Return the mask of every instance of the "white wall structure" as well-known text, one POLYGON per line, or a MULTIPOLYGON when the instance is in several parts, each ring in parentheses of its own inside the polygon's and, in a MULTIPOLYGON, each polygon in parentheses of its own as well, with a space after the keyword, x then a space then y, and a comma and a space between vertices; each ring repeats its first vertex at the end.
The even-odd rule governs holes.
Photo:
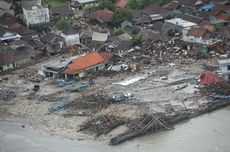
POLYGON ((218 60, 220 67, 220 68, 222 75, 225 80, 230 80, 230 58, 222 58, 224 59, 220 59, 218 60))
POLYGON ((23 12, 23 19, 26 25, 28 26, 38 24, 45 23, 50 21, 49 8, 46 6, 42 6, 36 5, 28 6, 24 5, 22 8, 23 12))

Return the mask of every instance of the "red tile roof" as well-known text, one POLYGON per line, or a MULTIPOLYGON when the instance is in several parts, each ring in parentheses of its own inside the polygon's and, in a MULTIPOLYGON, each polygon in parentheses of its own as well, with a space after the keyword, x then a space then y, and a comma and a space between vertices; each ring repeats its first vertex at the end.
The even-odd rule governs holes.
POLYGON ((126 7, 128 3, 128 0, 117 0, 115 4, 114 3, 115 7, 122 8, 126 7))
POLYGON ((105 9, 103 10, 98 10, 90 14, 89 17, 91 20, 98 20, 105 23, 110 22, 111 22, 112 17, 113 13, 112 11, 105 9))
POLYGON ((101 52, 100 54, 102 58, 103 58, 106 63, 110 60, 113 55, 111 52, 101 52))
POLYGON ((209 85, 215 83, 220 83, 222 81, 221 77, 220 77, 214 73, 213 73, 210 71, 205 71, 207 72, 203 72, 200 76, 200 84, 203 85, 209 85))
POLYGON ((62 72, 65 74, 77 74, 88 68, 98 64, 104 63, 104 60, 98 52, 94 52, 90 53, 84 56, 82 56, 73 60, 71 64, 68 65, 67 69, 62 72))

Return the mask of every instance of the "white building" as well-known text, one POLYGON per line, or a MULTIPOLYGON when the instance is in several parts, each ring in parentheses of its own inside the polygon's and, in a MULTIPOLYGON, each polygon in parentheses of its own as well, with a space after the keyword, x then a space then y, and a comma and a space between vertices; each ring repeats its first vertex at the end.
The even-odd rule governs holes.
POLYGON ((49 22, 50 20, 49 10, 48 6, 42 6, 40 0, 36 1, 30 0, 32 1, 24 1, 22 2, 23 18, 24 21, 27 26, 39 24, 49 22))
POLYGON ((22 37, 20 35, 14 32, 12 32, 2 27, 0 27, 0 42, 3 41, 7 41, 18 40, 22 37))
POLYGON ((80 38, 79 33, 75 30, 71 28, 70 28, 63 30, 61 34, 60 33, 61 38, 62 36, 64 40, 66 45, 69 46, 75 45, 76 44, 80 44, 80 38))
POLYGON ((170 27, 171 27, 179 31, 181 31, 186 28, 187 28, 187 29, 192 27, 197 26, 197 24, 192 22, 187 21, 180 18, 173 18, 175 19, 165 20, 165 24, 170 25, 170 27))
POLYGON ((97 0, 71 0, 77 2, 80 4, 80 5, 84 7, 88 7, 97 5, 97 0))
POLYGON ((218 60, 220 67, 221 72, 224 79, 226 80, 230 80, 230 58, 222 58, 218 60))

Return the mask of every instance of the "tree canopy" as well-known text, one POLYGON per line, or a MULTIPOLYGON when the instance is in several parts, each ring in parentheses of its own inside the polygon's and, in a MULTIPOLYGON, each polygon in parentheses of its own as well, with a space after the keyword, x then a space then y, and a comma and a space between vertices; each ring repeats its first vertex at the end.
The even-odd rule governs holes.
POLYGON ((72 20, 73 19, 67 18, 63 18, 59 19, 56 23, 56 25, 59 30, 63 30, 63 29, 71 27, 73 23, 72 20))
POLYGON ((132 10, 125 8, 119 8, 121 9, 116 9, 113 14, 112 19, 112 25, 116 26, 120 26, 121 23, 126 20, 128 21, 132 21, 133 16, 132 11, 132 10))

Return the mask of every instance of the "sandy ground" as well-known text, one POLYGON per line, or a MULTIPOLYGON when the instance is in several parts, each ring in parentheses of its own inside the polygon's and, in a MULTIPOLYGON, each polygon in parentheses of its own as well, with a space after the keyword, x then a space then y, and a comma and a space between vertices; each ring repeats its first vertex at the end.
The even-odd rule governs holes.
MULTIPOLYGON (((193 79, 198 78, 199 74, 203 71, 202 67, 203 63, 208 61, 202 60, 190 65, 177 65, 173 67, 165 66, 155 66, 148 69, 144 69, 139 72, 120 74, 108 77, 99 77, 95 80, 95 84, 89 87, 82 92, 78 93, 71 93, 67 92, 62 88, 55 88, 52 79, 46 79, 39 84, 41 89, 34 95, 32 89, 35 83, 29 81, 19 76, 23 70, 19 70, 7 75, 1 76, 1 78, 5 77, 9 78, 0 83, 0 88, 4 90, 13 90, 18 96, 8 101, 0 101, 1 106, 0 111, 0 121, 9 121, 25 123, 29 124, 35 128, 53 134, 63 137, 66 137, 72 139, 85 139, 94 138, 94 135, 86 134, 82 132, 77 132, 80 124, 92 117, 88 116, 75 116, 64 118, 62 114, 66 114, 67 110, 63 110, 50 114, 48 113, 48 109, 57 104, 64 101, 58 101, 54 103, 48 102, 43 100, 39 100, 41 96, 46 95, 55 94, 66 100, 73 100, 79 97, 82 93, 86 94, 101 91, 112 97, 115 94, 127 92, 133 93, 136 98, 125 103, 113 104, 95 114, 95 115, 111 113, 128 118, 139 113, 148 111, 155 112, 162 112, 166 113, 168 105, 178 107, 179 111, 183 107, 182 102, 184 99, 188 99, 185 104, 187 108, 196 108, 196 106, 200 101, 205 102, 207 99, 194 94, 195 88, 194 89, 195 84, 193 79), (131 84, 124 86, 117 84, 113 84, 123 81, 130 81, 134 78, 142 77, 147 77, 131 84), (169 85, 175 82, 186 79, 190 79, 188 81, 175 85, 169 85), (169 80, 159 80, 162 75, 167 75, 169 80), (185 85, 187 85, 187 87, 183 89, 178 89, 185 85)), ((110 138, 125 130, 124 125, 107 134, 100 137, 102 140, 110 138)), ((41 67, 45 62, 33 66, 34 69, 41 67)))

